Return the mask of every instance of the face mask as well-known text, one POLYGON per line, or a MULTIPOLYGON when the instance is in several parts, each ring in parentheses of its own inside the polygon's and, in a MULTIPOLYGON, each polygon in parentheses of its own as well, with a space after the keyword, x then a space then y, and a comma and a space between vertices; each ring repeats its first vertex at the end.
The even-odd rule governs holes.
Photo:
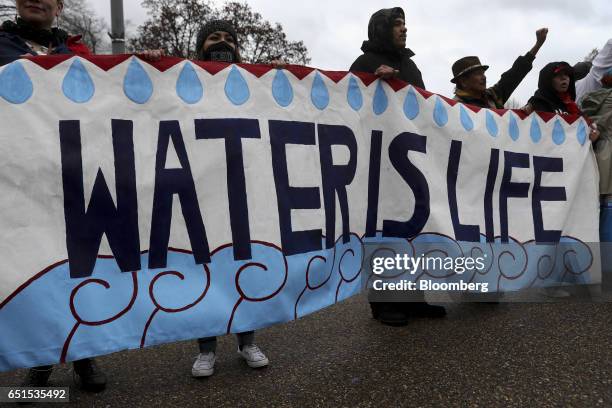
POLYGON ((236 62, 236 54, 235 49, 231 47, 228 43, 223 41, 210 46, 204 53, 203 56, 205 61, 225 62, 229 63, 236 62))

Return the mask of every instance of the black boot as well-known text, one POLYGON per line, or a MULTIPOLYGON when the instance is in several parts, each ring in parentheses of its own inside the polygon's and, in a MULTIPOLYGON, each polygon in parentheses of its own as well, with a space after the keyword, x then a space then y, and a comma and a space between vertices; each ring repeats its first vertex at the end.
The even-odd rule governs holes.
POLYGON ((105 375, 97 366, 94 359, 84 359, 73 362, 74 371, 78 378, 77 384, 79 385, 81 389, 91 392, 100 392, 105 389, 107 380, 105 375))
POLYGON ((436 318, 440 318, 446 316, 446 311, 444 307, 435 305, 431 305, 425 302, 405 302, 400 304, 401 306, 401 310, 409 317, 417 317, 436 318))
POLYGON ((388 302, 371 302, 370 304, 373 318, 379 321, 384 324, 392 326, 405 326, 408 322, 408 318, 404 312, 400 308, 398 303, 388 302))
POLYGON ((53 369, 53 365, 43 366, 31 368, 28 373, 23 383, 23 387, 45 387, 48 385, 48 381, 53 369))

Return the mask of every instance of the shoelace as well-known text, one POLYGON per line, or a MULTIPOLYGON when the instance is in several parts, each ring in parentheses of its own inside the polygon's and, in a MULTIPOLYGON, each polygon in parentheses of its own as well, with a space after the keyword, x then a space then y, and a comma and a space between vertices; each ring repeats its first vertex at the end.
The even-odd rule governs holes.
POLYGON ((258 346, 254 345, 248 345, 243 347, 243 351, 244 351, 249 355, 257 359, 263 359, 264 355, 262 351, 260 350, 258 346))
POLYGON ((212 361, 214 358, 215 354, 213 353, 200 353, 194 357, 194 360, 204 360, 208 362, 212 361), (200 358, 200 357, 202 355, 206 357, 200 358))

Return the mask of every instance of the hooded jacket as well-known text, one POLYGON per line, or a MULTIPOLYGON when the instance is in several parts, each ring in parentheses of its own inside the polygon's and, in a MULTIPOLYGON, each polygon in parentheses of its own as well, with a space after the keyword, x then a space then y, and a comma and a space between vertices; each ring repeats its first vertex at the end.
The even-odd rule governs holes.
POLYGON ((37 30, 30 27, 23 20, 19 19, 17 23, 10 21, 5 21, 0 27, 0 66, 10 63, 18 59, 23 55, 30 55, 35 56, 38 54, 28 45, 27 41, 33 41, 39 43, 46 42, 53 47, 51 51, 52 54, 66 54, 89 55, 90 51, 85 45, 80 42, 82 36, 76 36, 70 37, 67 33, 62 30, 57 29, 47 30, 37 30))
POLYGON ((364 53, 357 58, 351 66, 350 71, 373 73, 382 65, 387 65, 399 71, 398 78, 420 88, 425 88, 421 73, 414 62, 411 57, 415 55, 410 49, 406 48, 398 49, 393 46, 393 31, 394 23, 396 18, 404 18, 404 12, 400 7, 389 9, 383 9, 376 12, 370 19, 368 27, 368 40, 363 42, 361 49, 364 53))
POLYGON ((554 89, 552 83, 553 78, 555 75, 555 70, 559 67, 565 68, 570 79, 568 92, 573 102, 576 97, 575 79, 572 67, 566 62, 553 62, 546 65, 540 72, 538 84, 538 89, 528 102, 535 111, 539 111, 562 114, 568 114, 568 109, 566 105, 562 100, 554 89))

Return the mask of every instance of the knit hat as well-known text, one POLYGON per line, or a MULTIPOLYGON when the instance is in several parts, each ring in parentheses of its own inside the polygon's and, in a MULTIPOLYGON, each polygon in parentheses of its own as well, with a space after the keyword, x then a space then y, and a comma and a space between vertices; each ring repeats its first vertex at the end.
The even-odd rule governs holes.
POLYGON ((196 47, 196 52, 199 56, 202 52, 202 48, 205 42, 209 35, 215 32, 220 31, 226 32, 232 35, 236 47, 238 47, 238 40, 236 32, 233 25, 229 21, 223 20, 213 20, 202 26, 197 36, 196 47))

